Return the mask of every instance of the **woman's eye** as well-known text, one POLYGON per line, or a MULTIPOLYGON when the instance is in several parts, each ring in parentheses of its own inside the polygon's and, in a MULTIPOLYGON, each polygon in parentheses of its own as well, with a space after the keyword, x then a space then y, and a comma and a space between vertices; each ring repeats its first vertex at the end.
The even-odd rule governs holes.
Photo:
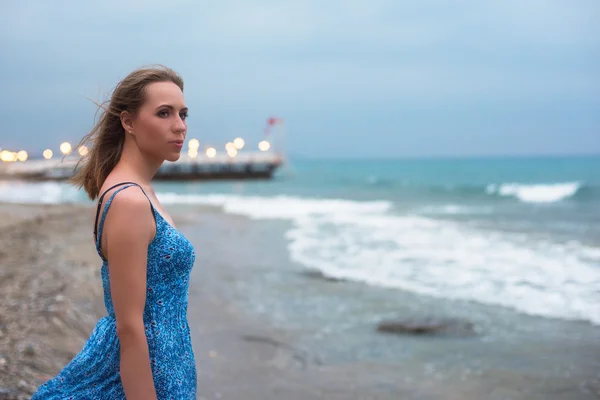
POLYGON ((188 114, 187 112, 185 113, 180 114, 180 118, 183 120, 186 120, 188 118, 188 114))
POLYGON ((158 116, 164 118, 168 116, 169 114, 170 113, 166 110, 161 110, 163 111, 159 111, 158 116))

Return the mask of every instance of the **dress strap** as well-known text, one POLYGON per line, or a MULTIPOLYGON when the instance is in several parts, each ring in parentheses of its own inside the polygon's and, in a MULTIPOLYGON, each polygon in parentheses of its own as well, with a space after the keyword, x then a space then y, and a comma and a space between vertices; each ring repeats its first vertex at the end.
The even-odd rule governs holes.
POLYGON ((141 186, 134 182, 122 182, 110 187, 110 188, 103 192, 98 201, 98 205, 97 210, 94 227, 94 234, 97 252, 104 261, 106 261, 101 253, 101 241, 104 223, 108 210, 115 196, 121 191, 133 186, 138 186, 148 200, 156 224, 156 212, 149 198, 141 186), (104 196, 111 190, 120 186, 124 186, 113 193, 107 201, 100 217, 100 212, 104 196), (100 220, 98 225, 99 218, 100 220))

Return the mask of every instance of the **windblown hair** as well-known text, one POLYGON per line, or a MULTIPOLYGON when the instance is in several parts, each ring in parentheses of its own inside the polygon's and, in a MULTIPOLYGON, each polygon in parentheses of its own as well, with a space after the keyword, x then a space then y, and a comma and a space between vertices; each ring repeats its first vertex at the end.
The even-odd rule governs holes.
POLYGON ((76 167, 75 175, 69 180, 78 188, 83 187, 90 199, 94 200, 98 196, 99 192, 107 177, 117 164, 121 157, 125 141, 125 131, 121 122, 121 114, 124 110, 134 115, 145 102, 145 89, 149 84, 157 82, 173 82, 183 91, 183 79, 174 71, 164 66, 160 65, 155 67, 137 69, 120 81, 114 90, 110 100, 102 104, 98 104, 100 115, 90 133, 83 137, 77 148, 82 145, 86 145, 89 149, 88 154, 81 158, 76 167))

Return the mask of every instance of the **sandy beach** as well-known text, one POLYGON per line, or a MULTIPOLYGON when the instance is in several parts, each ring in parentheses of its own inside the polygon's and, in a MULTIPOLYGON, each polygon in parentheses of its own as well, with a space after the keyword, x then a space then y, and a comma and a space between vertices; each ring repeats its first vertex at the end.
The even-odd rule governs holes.
POLYGON ((0 208, 0 262, 2 266, 0 282, 2 296, 0 315, 0 396, 7 398, 28 398, 38 385, 60 370, 81 348, 103 311, 102 292, 98 275, 97 257, 90 238, 89 220, 92 212, 90 208, 71 206, 44 206, 3 204, 0 208))
MULTIPOLYGON (((593 381, 594 373, 557 380, 551 373, 545 377, 531 373, 516 364, 513 369, 486 369, 470 375, 463 370, 425 375, 418 372, 424 366, 415 361, 409 361, 403 366, 368 357, 334 358, 323 348, 307 346, 304 337, 311 334, 309 326, 301 324, 293 328, 275 323, 275 319, 250 311, 245 298, 238 289, 257 278, 269 280, 269 273, 264 266, 278 262, 281 250, 257 251, 257 243, 264 234, 260 224, 254 224, 244 217, 224 214, 217 209, 176 207, 169 209, 178 228, 192 238, 198 254, 191 281, 188 313, 198 370, 198 399, 412 399, 416 400, 441 399, 453 400, 464 399, 595 399, 600 395, 598 380, 593 381)), ((81 205, 38 205, 0 204, 0 262, 2 266, 0 280, 0 399, 28 399, 37 386, 56 373, 78 352, 97 321, 105 313, 99 272, 100 262, 92 243, 93 208, 81 205)), ((436 342, 416 341, 399 336, 388 340, 405 341, 406 351, 423 354, 420 346, 435 350, 436 342)), ((329 285, 336 290, 346 290, 343 285, 304 275, 303 286, 329 285)), ((568 343, 556 351, 585 352, 568 343)), ((456 346, 469 346, 471 342, 461 341, 456 346)), ((373 331, 368 337, 382 337, 373 331)), ((525 357, 518 362, 534 362, 525 357)))

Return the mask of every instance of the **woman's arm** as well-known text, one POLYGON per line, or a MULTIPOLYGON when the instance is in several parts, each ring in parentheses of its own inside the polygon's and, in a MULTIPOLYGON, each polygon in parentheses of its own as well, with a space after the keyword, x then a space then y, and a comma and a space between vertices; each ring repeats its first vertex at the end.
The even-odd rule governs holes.
POLYGON ((108 260, 112 301, 115 309, 117 333, 120 341, 120 375, 127 400, 156 400, 156 395, 150 363, 148 346, 143 321, 143 314, 146 297, 146 275, 148 246, 155 234, 156 228, 148 200, 139 189, 131 188, 121 192, 115 197, 107 214, 103 236, 106 240, 104 254, 108 260))

